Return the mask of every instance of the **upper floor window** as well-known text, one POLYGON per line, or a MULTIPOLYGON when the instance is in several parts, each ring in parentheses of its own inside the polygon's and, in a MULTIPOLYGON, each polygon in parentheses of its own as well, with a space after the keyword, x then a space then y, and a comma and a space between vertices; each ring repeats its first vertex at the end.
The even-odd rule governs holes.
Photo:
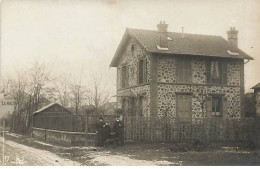
POLYGON ((183 58, 178 58, 177 61, 177 82, 184 83, 191 82, 191 63, 189 59, 183 58))
POLYGON ((147 70, 146 59, 140 59, 138 63, 138 84, 143 84, 147 82, 147 70))
POLYGON ((122 67, 122 80, 121 78, 122 82, 121 80, 122 88, 124 88, 129 86, 129 66, 125 65, 123 66, 122 67))
POLYGON ((218 60, 208 60, 206 63, 206 75, 207 83, 210 84, 220 84, 224 85, 227 84, 227 66, 226 62, 218 60))

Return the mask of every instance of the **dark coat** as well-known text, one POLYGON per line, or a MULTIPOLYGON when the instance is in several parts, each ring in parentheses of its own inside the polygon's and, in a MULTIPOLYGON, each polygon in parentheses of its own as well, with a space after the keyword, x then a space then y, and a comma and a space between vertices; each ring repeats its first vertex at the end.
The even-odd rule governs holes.
POLYGON ((115 132, 115 136, 117 137, 123 135, 124 126, 122 121, 116 121, 114 122, 113 131, 115 132))

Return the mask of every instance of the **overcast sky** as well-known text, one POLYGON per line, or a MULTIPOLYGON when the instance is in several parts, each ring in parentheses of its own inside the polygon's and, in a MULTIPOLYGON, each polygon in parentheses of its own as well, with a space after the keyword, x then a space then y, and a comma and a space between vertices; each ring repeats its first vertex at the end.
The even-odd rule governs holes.
POLYGON ((256 59, 250 62, 245 65, 245 84, 247 90, 260 81, 260 9, 260 0, 254 0, 181 0, 135 0, 84 0, 46 0, 42 1, 38 0, 2 0, 1 7, 1 63, 2 75, 5 77, 18 70, 21 70, 37 61, 45 63, 47 68, 56 75, 64 73, 70 74, 74 77, 77 78, 82 70, 85 83, 89 83, 93 74, 102 74, 103 80, 103 84, 106 85, 111 94, 115 94, 116 88, 116 73, 115 68, 109 68, 109 64, 125 31, 126 27, 133 28, 156 30, 156 24, 163 19, 169 24, 168 31, 181 32, 182 25, 186 33, 219 35, 227 39, 226 31, 232 26, 239 30, 238 39, 239 48, 256 59))

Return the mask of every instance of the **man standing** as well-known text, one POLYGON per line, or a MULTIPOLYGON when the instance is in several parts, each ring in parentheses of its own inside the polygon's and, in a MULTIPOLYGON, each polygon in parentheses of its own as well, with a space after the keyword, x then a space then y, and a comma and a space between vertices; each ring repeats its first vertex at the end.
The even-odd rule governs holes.
POLYGON ((116 120, 114 123, 113 130, 115 133, 115 140, 117 145, 119 145, 123 146, 124 144, 124 126, 122 121, 120 120, 120 116, 118 116, 117 115, 116 120))
POLYGON ((104 120, 101 116, 99 119, 99 121, 96 125, 96 130, 97 128, 96 135, 96 145, 99 146, 103 146, 104 144, 104 137, 103 139, 104 134, 104 130, 105 126, 104 120))

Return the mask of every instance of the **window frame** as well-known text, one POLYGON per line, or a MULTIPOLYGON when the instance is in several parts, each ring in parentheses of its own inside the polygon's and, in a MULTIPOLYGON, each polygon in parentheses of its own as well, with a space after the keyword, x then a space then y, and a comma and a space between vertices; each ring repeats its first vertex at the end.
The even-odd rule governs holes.
POLYGON ((220 85, 222 86, 227 85, 227 60, 219 59, 207 59, 205 62, 206 80, 206 84, 215 85, 220 85), (214 82, 213 79, 212 74, 213 74, 212 70, 212 66, 213 62, 218 62, 219 77, 219 81, 218 82, 214 82))
POLYGON ((129 87, 129 65, 125 65, 127 64, 123 65, 122 64, 121 71, 121 87, 124 88, 129 87))
POLYGON ((146 84, 147 82, 147 58, 140 58, 142 59, 138 59, 137 66, 138 71, 137 72, 137 84, 142 85, 142 84, 146 84), (142 67, 142 72, 143 70, 142 75, 142 81, 140 78, 140 67, 142 67), (140 62, 142 61, 143 62, 142 66, 140 66, 140 62))
POLYGON ((212 96, 211 103, 211 116, 214 117, 223 117, 223 96, 212 96), (213 112, 214 100, 218 100, 219 104, 218 102, 219 106, 219 114, 215 114, 218 112, 214 111, 213 112))
MULTIPOLYGON (((188 106, 190 117, 188 118, 192 118, 192 96, 191 94, 183 93, 178 93, 180 94, 176 94, 176 111, 177 109, 176 113, 176 117, 179 118, 181 117, 179 116, 180 110, 180 102, 179 104, 180 100, 180 97, 183 96, 188 96, 188 101, 187 99, 188 103, 189 108, 188 106)), ((185 105, 184 107, 186 107, 185 105)), ((183 110, 182 112, 184 112, 183 110)))
POLYGON ((192 73, 191 63, 191 59, 186 57, 181 57, 183 58, 176 58, 176 79, 177 83, 191 83, 192 81, 191 75, 192 73), (182 74, 182 80, 180 77, 182 74))

